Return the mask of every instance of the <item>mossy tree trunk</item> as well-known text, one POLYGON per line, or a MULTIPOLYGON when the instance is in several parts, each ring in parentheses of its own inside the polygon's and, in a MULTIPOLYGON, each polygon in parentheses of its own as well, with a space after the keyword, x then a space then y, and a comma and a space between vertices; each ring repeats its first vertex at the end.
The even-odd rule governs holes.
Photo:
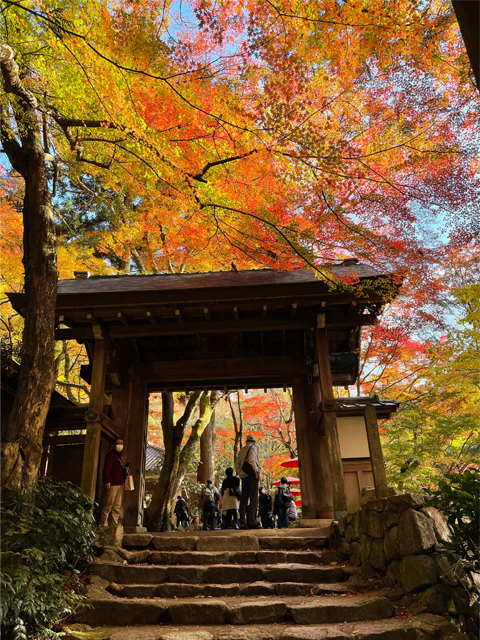
POLYGON ((37 99, 24 84, 12 48, 1 44, 1 69, 5 93, 8 99, 8 106, 3 110, 1 124, 3 148, 13 168, 23 177, 25 184, 25 193, 23 205, 23 261, 25 272, 25 319, 19 376, 16 396, 10 415, 1 456, 8 458, 8 468, 16 471, 10 475, 2 474, 3 489, 7 491, 19 483, 25 492, 36 482, 42 455, 42 442, 45 422, 56 379, 55 343, 54 332, 57 279, 56 240, 46 165, 52 158, 42 146, 42 135, 39 122, 37 99), (18 457, 15 462, 11 459, 14 454, 18 457))
MULTIPOLYGON (((204 483, 209 479, 214 479, 215 471, 215 443, 216 439, 215 430, 215 411, 213 410, 209 421, 200 439, 200 463, 197 472, 197 482, 204 483)), ((212 393, 212 401, 214 401, 216 394, 215 390, 212 393)))
POLYGON ((188 467, 198 445, 201 436, 211 418, 214 406, 211 402, 211 393, 198 391, 190 394, 186 408, 181 418, 175 423, 174 418, 174 398, 172 392, 162 393, 162 427, 165 451, 165 457, 158 481, 153 493, 151 504, 147 513, 147 526, 150 531, 167 531, 173 528, 170 515, 172 506, 188 467), (198 402, 199 415, 192 428, 186 443, 182 446, 188 423, 198 402))

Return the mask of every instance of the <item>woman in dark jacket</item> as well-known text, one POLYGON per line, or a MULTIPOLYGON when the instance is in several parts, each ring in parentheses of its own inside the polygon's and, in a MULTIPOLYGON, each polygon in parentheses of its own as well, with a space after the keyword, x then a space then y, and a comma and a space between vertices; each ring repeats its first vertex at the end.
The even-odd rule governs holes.
POLYGON ((269 493, 266 492, 264 487, 260 487, 259 494, 259 514, 263 528, 266 529, 272 528, 271 521, 272 499, 269 493))
POLYGON ((223 498, 222 505, 222 512, 224 516, 224 521, 225 529, 234 529, 238 528, 238 514, 240 491, 240 478, 233 473, 233 468, 227 468, 225 472, 226 473, 226 477, 223 481, 220 492, 223 498))

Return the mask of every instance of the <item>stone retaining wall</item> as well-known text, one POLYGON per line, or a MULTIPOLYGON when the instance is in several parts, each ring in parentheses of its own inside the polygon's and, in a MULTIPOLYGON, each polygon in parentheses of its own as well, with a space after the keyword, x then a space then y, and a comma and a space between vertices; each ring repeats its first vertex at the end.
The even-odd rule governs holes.
POLYGON ((347 515, 332 526, 331 546, 350 558, 352 563, 362 567, 359 578, 366 580, 376 574, 382 577, 382 586, 398 589, 400 602, 411 614, 430 613, 443 615, 474 640, 478 640, 479 622, 478 610, 480 587, 480 574, 464 568, 458 557, 443 546, 449 537, 449 530, 442 515, 434 508, 425 508, 424 496, 413 494, 403 494, 368 501, 354 514, 347 515))

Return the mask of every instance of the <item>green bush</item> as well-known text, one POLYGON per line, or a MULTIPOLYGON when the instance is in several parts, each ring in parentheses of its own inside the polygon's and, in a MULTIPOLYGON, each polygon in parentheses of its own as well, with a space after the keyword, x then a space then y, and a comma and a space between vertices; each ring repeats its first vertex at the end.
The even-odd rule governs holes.
POLYGON ((73 613, 85 596, 81 595, 82 587, 79 576, 87 561, 91 558, 94 523, 92 515, 92 500, 71 483, 62 482, 48 478, 37 484, 28 499, 21 495, 9 496, 8 506, 2 505, 1 600, 2 607, 0 619, 5 636, 20 640, 32 637, 43 638, 59 638, 54 629, 60 622, 73 613))
POLYGON ((446 517, 452 532, 452 538, 448 546, 468 562, 478 566, 480 530, 480 470, 471 471, 467 470, 462 474, 454 473, 444 475, 438 483, 438 489, 428 491, 431 497, 427 502, 428 506, 434 506, 443 512, 446 517))

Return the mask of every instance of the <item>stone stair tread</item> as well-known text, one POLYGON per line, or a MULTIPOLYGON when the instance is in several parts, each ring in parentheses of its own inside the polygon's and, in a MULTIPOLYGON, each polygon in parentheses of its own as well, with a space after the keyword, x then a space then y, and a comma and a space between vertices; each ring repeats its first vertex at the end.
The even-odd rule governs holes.
POLYGON ((195 532, 191 534, 159 534, 151 533, 123 534, 123 546, 129 548, 153 548, 163 551, 226 551, 277 550, 281 549, 288 550, 300 549, 298 550, 316 549, 325 547, 329 533, 328 527, 318 529, 303 529, 276 531, 274 535, 270 530, 253 530, 239 531, 195 532))
MULTIPOLYGON (((163 625, 143 627, 135 627, 134 631, 120 627, 106 628, 102 636, 105 640, 132 640, 134 635, 135 640, 321 640, 325 639, 334 640, 350 640, 354 638, 361 640, 417 640, 416 630, 410 624, 398 619, 388 620, 351 623, 301 626, 265 625, 252 625, 247 628, 228 625, 218 627, 206 626, 186 626, 179 628, 163 625)), ((90 640, 83 635, 77 640, 90 640)), ((76 640, 72 637, 67 640, 76 640)))
POLYGON ((123 584, 162 584, 167 582, 193 584, 212 583, 216 584, 243 583, 255 582, 263 580, 270 582, 300 582, 325 583, 345 581, 348 577, 342 566, 326 566, 291 563, 267 565, 253 564, 242 565, 236 564, 196 565, 135 565, 108 563, 92 563, 89 568, 91 573, 112 582, 123 584))
POLYGON ((288 597, 355 593, 355 591, 345 583, 320 584, 312 583, 296 583, 292 582, 282 583, 271 583, 264 581, 254 583, 204 584, 198 585, 178 583, 166 583, 158 585, 144 584, 133 584, 125 585, 113 584, 107 589, 111 594, 124 598, 152 598, 156 597, 169 600, 185 597, 197 598, 247 596, 290 596, 288 597))
POLYGON ((149 556, 141 563, 154 564, 163 564, 167 565, 182 564, 194 565, 199 564, 227 564, 231 563, 246 564, 298 563, 305 564, 320 564, 325 563, 330 564, 332 556, 328 554, 323 557, 321 550, 310 551, 300 550, 287 551, 283 550, 231 551, 190 551, 186 550, 174 551, 162 551, 156 550, 151 552, 149 556))
POLYGON ((90 599, 90 603, 94 607, 83 609, 78 616, 79 621, 89 624, 99 624, 106 620, 115 620, 125 625, 154 624, 165 622, 175 625, 217 625, 232 624, 236 625, 271 624, 292 621, 296 624, 304 626, 308 625, 375 620, 392 617, 394 612, 393 605, 388 598, 371 595, 292 597, 269 596, 251 598, 247 597, 215 598, 179 598, 174 600, 137 598, 128 599, 115 597, 105 592, 105 599, 90 599))

